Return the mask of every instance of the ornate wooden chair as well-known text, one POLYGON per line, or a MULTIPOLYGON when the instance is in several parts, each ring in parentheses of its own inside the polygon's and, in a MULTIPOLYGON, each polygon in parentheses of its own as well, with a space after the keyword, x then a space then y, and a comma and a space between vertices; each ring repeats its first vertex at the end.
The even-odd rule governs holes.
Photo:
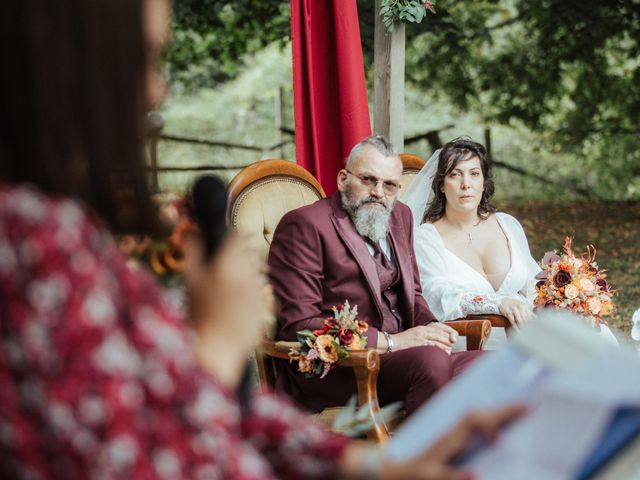
POLYGON ((400 156, 403 166, 403 173, 400 181, 402 190, 406 190, 415 176, 422 168, 426 162, 424 159, 416 155, 411 154, 407 153, 401 153, 400 156))
MULTIPOLYGON (((228 187, 229 198, 227 220, 230 227, 251 237, 262 251, 266 259, 276 226, 284 214, 291 210, 311 203, 325 196, 324 191, 315 178, 301 166, 288 161, 276 159, 269 159, 254 163, 241 171, 231 182, 228 187)), ((349 358, 339 360, 338 366, 352 368, 357 381, 358 406, 367 405, 374 422, 368 437, 377 441, 385 441, 389 436, 389 427, 378 420, 376 414, 379 410, 376 385, 380 362, 378 352, 373 349, 350 351, 349 358)), ((274 386, 277 371, 275 359, 288 359, 288 351, 298 345, 294 342, 273 341, 273 333, 271 328, 256 351, 256 360, 261 384, 274 386)), ((490 323, 484 319, 478 320, 473 319, 451 322, 451 326, 457 330, 461 336, 466 334, 468 349, 482 349, 490 333, 490 323)), ((338 409, 329 409, 315 416, 329 427, 338 409)))

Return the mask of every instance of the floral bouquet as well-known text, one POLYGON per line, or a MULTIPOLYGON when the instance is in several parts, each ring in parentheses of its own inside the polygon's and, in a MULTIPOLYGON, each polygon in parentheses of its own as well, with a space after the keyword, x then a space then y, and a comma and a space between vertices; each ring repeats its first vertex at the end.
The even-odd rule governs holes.
POLYGON ((298 370, 308 378, 318 374, 323 379, 334 367, 339 358, 347 358, 350 350, 362 349, 366 347, 366 339, 364 335, 368 328, 368 323, 356 319, 357 315, 357 306, 351 307, 347 300, 344 305, 332 308, 334 316, 325 320, 322 328, 315 330, 304 330, 297 332, 298 340, 301 346, 299 350, 292 349, 289 353, 290 362, 298 361, 298 370))
POLYGON ((563 247, 563 253, 559 254, 554 251, 546 253, 541 263, 543 270, 537 277, 539 281, 536 286, 536 296, 534 302, 537 308, 552 307, 556 309, 567 309, 576 313, 595 327, 599 328, 599 324, 606 323, 603 317, 612 314, 615 308, 612 298, 615 292, 610 290, 605 279, 606 275, 604 270, 599 270, 595 261, 596 249, 591 244, 578 258, 572 251, 572 237, 566 237, 563 247))
POLYGON ((171 233, 166 239, 154 240, 147 236, 137 235, 123 235, 118 238, 118 245, 121 251, 129 260, 132 266, 141 266, 150 270, 162 284, 168 287, 175 287, 181 284, 181 274, 184 267, 183 247, 184 235, 194 228, 187 212, 188 207, 184 198, 175 196, 171 194, 164 194, 154 197, 159 206, 160 222, 171 233))

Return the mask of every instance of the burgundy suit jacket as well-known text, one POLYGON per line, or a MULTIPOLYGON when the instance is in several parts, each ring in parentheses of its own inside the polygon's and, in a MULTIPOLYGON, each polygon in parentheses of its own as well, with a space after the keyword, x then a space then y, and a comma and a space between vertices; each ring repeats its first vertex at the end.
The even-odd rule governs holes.
MULTIPOLYGON (((269 253, 269 274, 279 305, 277 339, 293 341, 300 330, 321 328, 325 318, 333 316, 331 308, 343 304, 345 300, 358 307, 358 318, 370 324, 366 334, 369 347, 376 347, 378 330, 382 327, 381 290, 374 260, 348 214, 342 207, 340 193, 287 213, 277 226, 269 253)), ((412 218, 410 208, 397 201, 390 217, 390 236, 401 278, 402 289, 398 300, 403 321, 400 330, 427 324, 435 320, 422 295, 413 246, 412 218)), ((344 368, 335 369, 322 380, 317 378, 305 379, 303 374, 296 372, 296 366, 281 362, 275 389, 285 391, 311 410, 318 411, 328 406, 343 405, 356 388, 352 370, 344 368)))

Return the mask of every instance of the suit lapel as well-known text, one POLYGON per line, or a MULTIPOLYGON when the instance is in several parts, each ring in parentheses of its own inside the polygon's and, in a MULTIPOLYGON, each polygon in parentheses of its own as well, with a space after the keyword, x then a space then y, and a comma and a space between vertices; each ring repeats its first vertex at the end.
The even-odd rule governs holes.
POLYGON ((331 218, 338 234, 354 258, 365 278, 368 286, 375 300, 377 309, 381 312, 381 293, 380 282, 374 261, 366 246, 365 242, 357 231, 346 211, 342 208, 339 193, 335 193, 331 199, 333 210, 333 214, 331 218))

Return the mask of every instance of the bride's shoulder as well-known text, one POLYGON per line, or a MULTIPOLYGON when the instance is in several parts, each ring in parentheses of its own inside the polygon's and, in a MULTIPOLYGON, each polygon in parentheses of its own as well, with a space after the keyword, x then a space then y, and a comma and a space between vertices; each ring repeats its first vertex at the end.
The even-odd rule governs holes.
POLYGON ((432 238, 439 239, 440 237, 438 232, 434 224, 430 223, 423 223, 415 229, 415 233, 416 237, 423 238, 432 238))
POLYGON ((497 220, 504 224, 507 224, 511 226, 521 226, 520 222, 513 216, 507 213, 503 212, 495 212, 497 213, 493 214, 497 220))
POLYGON ((508 229, 516 234, 521 236, 525 236, 524 228, 520 222, 513 216, 509 214, 502 212, 496 212, 495 216, 503 227, 508 229))

